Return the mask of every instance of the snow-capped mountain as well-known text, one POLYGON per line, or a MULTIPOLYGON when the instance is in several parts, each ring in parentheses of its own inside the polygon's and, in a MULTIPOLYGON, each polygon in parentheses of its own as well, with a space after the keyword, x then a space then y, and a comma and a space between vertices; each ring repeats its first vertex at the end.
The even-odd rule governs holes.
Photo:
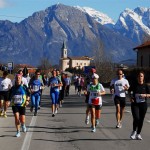
POLYGON ((125 11, 121 13, 119 18, 117 22, 114 27, 115 31, 120 33, 126 37, 130 39, 136 43, 139 44, 143 42, 146 38, 150 37, 150 8, 149 8, 138 7, 133 10, 129 9, 128 8, 124 10, 125 11))
POLYGON ((102 25, 108 26, 108 27, 113 25, 116 23, 109 17, 107 17, 109 16, 92 8, 88 7, 83 7, 77 6, 74 8, 76 8, 88 14, 98 22, 102 25))
POLYGON ((98 22, 102 25, 109 27, 112 31, 113 30, 130 39, 138 45, 139 44, 148 39, 149 39, 150 35, 150 8, 138 7, 133 10, 127 8, 121 13, 117 22, 116 23, 107 15, 92 8, 86 7, 81 7, 77 6, 74 8, 76 8, 88 14, 98 22))
POLYGON ((62 4, 58 4, 50 7, 42 11, 36 12, 32 15, 19 23, 13 23, 9 21, 0 21, 0 57, 1 62, 4 62, 12 60, 15 63, 25 63, 34 65, 38 65, 41 58, 48 58, 54 64, 58 64, 59 60, 61 56, 61 49, 63 41, 65 41, 67 46, 68 52, 68 56, 86 56, 93 57, 94 53, 94 50, 98 50, 98 44, 103 44, 104 50, 107 55, 112 58, 113 61, 118 62, 123 60, 127 60, 135 58, 135 53, 132 49, 135 45, 131 40, 126 38, 101 24, 96 22, 94 18, 82 11, 73 7, 67 6, 62 4))

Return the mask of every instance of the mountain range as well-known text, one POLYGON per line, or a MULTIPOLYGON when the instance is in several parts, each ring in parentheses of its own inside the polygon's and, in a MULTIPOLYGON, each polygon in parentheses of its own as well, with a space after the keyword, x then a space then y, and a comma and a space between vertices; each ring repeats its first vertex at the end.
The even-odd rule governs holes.
POLYGON ((92 57, 95 55, 94 51, 98 49, 99 45, 101 44, 103 48, 106 55, 111 57, 112 61, 117 62, 127 62, 133 60, 134 63, 136 63, 136 52, 133 51, 133 48, 139 44, 141 44, 145 37, 150 37, 150 8, 142 8, 138 7, 133 10, 127 9, 121 13, 119 18, 116 23, 108 16, 91 8, 83 7, 74 7, 68 6, 61 4, 57 4, 47 8, 45 10, 33 13, 33 14, 19 23, 13 23, 7 20, 6 21, 0 20, 0 61, 5 63, 11 61, 15 63, 23 63, 30 64, 35 66, 40 64, 41 59, 48 58, 52 64, 58 64, 61 56, 61 48, 64 41, 65 41, 68 51, 68 56, 88 56, 92 57))

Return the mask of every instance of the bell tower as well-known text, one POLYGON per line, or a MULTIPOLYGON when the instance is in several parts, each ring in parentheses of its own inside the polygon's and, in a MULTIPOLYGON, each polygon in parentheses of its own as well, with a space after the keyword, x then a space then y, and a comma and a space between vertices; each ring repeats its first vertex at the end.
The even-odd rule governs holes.
POLYGON ((63 58, 67 58, 67 49, 64 41, 61 49, 62 51, 61 57, 63 58))

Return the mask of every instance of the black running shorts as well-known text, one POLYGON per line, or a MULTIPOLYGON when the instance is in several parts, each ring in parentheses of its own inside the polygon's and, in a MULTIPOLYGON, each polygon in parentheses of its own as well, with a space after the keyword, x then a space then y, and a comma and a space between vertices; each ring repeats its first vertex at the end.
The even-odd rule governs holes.
POLYGON ((126 105, 126 98, 124 97, 115 96, 114 101, 115 105, 119 104, 121 108, 122 107, 125 107, 126 105))
POLYGON ((0 91, 0 100, 9 101, 10 101, 9 98, 9 91, 0 91))
POLYGON ((18 112, 19 112, 20 115, 25 115, 26 109, 25 107, 17 106, 12 106, 12 109, 14 114, 18 112))

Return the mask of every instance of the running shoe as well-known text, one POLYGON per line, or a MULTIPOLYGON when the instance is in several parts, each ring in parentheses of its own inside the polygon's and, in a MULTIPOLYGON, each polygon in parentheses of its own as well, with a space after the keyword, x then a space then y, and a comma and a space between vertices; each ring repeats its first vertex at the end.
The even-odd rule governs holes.
POLYGON ((140 134, 137 134, 136 137, 137 140, 143 140, 140 134))
POLYGON ((96 127, 92 128, 91 132, 96 132, 96 128, 94 128, 96 127))
POLYGON ((40 110, 41 106, 39 104, 38 109, 39 110, 40 110))
POLYGON ((5 114, 2 116, 5 118, 7 118, 7 115, 5 114))
POLYGON ((3 116, 4 115, 2 110, 1 112, 0 110, 0 116, 3 116))
POLYGON ((62 104, 60 104, 59 107, 62 108, 62 104))
POLYGON ((55 113, 56 115, 58 112, 58 108, 56 108, 55 113))
POLYGON ((17 131, 16 135, 14 136, 19 137, 21 136, 20 131, 17 131))
POLYGON ((34 116, 37 116, 37 112, 34 112, 34 116))
POLYGON ((132 131, 132 132, 130 136, 131 139, 135 140, 136 138, 137 132, 136 131, 132 131))
POLYGON ((85 124, 89 124, 89 118, 86 118, 85 120, 85 124))
POLYGON ((96 119, 95 125, 96 127, 99 123, 99 121, 100 120, 96 119))
POLYGON ((55 117, 55 114, 52 114, 52 117, 55 117))
POLYGON ((24 132, 24 134, 27 130, 25 125, 21 125, 22 129, 22 132, 24 132))
POLYGON ((119 122, 116 126, 116 128, 122 128, 122 124, 120 123, 119 122))

